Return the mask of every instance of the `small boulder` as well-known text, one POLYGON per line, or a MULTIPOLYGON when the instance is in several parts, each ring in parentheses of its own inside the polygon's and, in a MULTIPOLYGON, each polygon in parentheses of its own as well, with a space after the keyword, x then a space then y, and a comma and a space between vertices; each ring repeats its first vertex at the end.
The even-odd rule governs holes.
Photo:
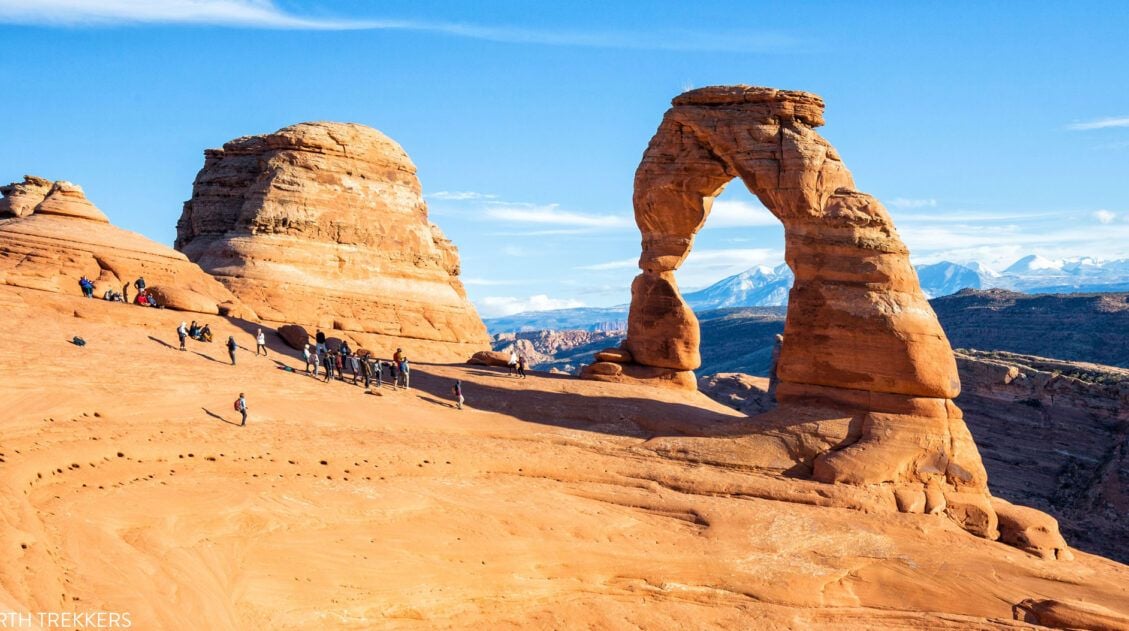
POLYGON ((1000 498, 992 497, 991 505, 998 517, 1001 542, 1021 549, 1045 559, 1071 560, 1073 556, 1059 530, 1057 520, 1047 514, 1032 508, 1012 504, 1000 498))
POLYGON ((309 343, 311 336, 307 329, 301 325, 293 324, 287 324, 278 327, 277 332, 278 334, 288 346, 297 350, 302 350, 305 345, 309 343))
POLYGON ((585 371, 592 374, 614 376, 623 374, 623 365, 613 362, 597 362, 586 367, 585 371))
POLYGON ((173 286, 166 285, 162 286, 150 286, 146 291, 156 297, 159 306, 172 310, 194 312, 214 315, 219 314, 219 309, 217 304, 213 299, 189 289, 173 286))
POLYGON ((508 366, 509 354, 497 351, 480 351, 475 353, 472 357, 468 359, 466 363, 472 365, 479 365, 500 367, 504 367, 508 366))
POLYGON ((595 358, 597 362, 631 363, 633 361, 631 353, 625 349, 615 348, 607 348, 596 353, 595 358))
POLYGON ((944 492, 945 503, 945 513, 967 531, 974 535, 991 540, 999 539, 998 519, 988 495, 975 492, 944 492))

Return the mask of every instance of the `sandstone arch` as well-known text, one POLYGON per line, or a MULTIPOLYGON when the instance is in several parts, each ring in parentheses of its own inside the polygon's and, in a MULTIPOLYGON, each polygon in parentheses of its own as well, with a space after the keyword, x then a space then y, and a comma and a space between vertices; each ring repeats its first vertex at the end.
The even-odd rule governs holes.
MULTIPOLYGON (((615 381, 646 381, 696 387, 692 371, 700 366, 698 322, 679 294, 674 274, 690 252, 695 235, 708 217, 713 198, 732 180, 740 179, 785 226, 785 260, 795 274, 785 326, 785 341, 777 368, 780 415, 798 407, 832 409, 853 420, 849 439, 813 454, 808 463, 812 478, 824 482, 894 485, 899 509, 912 512, 946 512, 970 531, 995 539, 997 526, 979 453, 952 399, 959 394, 959 378, 951 347, 922 291, 890 216, 876 198, 856 190, 852 177, 833 147, 813 130, 823 124, 823 101, 814 94, 746 86, 695 89, 676 97, 645 152, 635 178, 634 208, 642 237, 641 272, 633 282, 627 338, 623 346, 633 360, 610 371, 603 361, 586 370, 585 377, 615 381)), ((796 451, 807 449, 809 438, 795 435, 796 451)))

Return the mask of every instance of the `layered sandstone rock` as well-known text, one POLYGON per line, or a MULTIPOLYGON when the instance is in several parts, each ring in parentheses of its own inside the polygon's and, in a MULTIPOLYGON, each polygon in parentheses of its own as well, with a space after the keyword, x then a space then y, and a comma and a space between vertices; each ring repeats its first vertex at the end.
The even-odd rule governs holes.
POLYGON ((89 201, 80 186, 62 181, 52 183, 44 178, 26 176, 23 182, 0 187, 0 284, 29 288, 80 296, 79 278, 86 276, 95 282, 95 296, 100 298, 106 290, 121 292, 124 285, 132 295, 134 279, 142 275, 163 305, 174 309, 214 314, 221 313, 254 317, 231 292, 178 252, 138 234, 112 226, 105 214, 89 201))
POLYGON ((428 219, 415 167, 399 145, 375 129, 356 124, 302 123, 265 135, 239 138, 208 152, 177 226, 177 248, 212 274, 267 319, 323 328, 483 347, 489 339, 458 278, 459 261, 456 249, 428 219))
POLYGON ((714 198, 734 179, 740 179, 784 225, 786 262, 795 274, 785 325, 785 340, 776 371, 779 382, 775 395, 784 408, 814 407, 843 411, 853 420, 849 440, 815 455, 809 475, 825 483, 900 485, 907 507, 925 503, 927 487, 937 489, 946 496, 946 512, 968 530, 991 539, 998 536, 996 517, 990 504, 985 470, 958 408, 951 401, 961 390, 951 347, 925 297, 891 218, 877 199, 858 190, 835 149, 813 130, 823 124, 823 101, 813 94, 744 86, 695 89, 676 97, 644 154, 635 176, 634 213, 642 235, 641 273, 633 283, 627 337, 623 345, 635 360, 620 372, 589 368, 583 376, 610 381, 636 381, 646 367, 663 383, 695 387, 692 371, 700 366, 698 321, 680 294, 673 274, 690 253, 695 235, 706 222, 714 198))

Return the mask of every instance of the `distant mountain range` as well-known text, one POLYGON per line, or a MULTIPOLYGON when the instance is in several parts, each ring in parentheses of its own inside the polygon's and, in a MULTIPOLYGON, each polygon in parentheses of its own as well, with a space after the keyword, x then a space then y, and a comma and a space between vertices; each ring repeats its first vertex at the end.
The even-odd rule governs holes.
MULTIPOLYGON (((1099 261, 1089 257, 1053 260, 1034 254, 1021 258, 1000 273, 976 261, 962 264, 946 261, 915 267, 922 288, 927 297, 934 298, 950 295, 964 289, 983 289, 998 288, 1031 294, 1050 294, 1129 291, 1129 259, 1099 261)), ((787 264, 774 267, 758 266, 721 280, 703 289, 686 293, 683 297, 697 314, 720 308, 785 306, 794 277, 787 264)), ((598 331, 611 331, 626 327, 628 305, 603 308, 580 308, 524 313, 485 320, 490 333, 568 329, 598 331)))

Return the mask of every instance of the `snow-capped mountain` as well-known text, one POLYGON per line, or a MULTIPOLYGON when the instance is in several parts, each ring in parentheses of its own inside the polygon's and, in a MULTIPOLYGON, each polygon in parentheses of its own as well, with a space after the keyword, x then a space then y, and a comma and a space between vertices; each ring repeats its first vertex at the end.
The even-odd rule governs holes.
POLYGON ((946 261, 933 264, 916 266, 919 282, 923 291, 928 298, 939 297, 955 293, 966 288, 978 289, 982 287, 983 281, 980 273, 970 267, 946 261))
POLYGON ((733 307, 760 306, 779 306, 787 303, 788 293, 794 279, 792 272, 784 263, 774 268, 758 266, 722 280, 704 289, 685 294, 684 299, 690 307, 696 311, 733 307))
MULTIPOLYGON (((1034 254, 1021 258, 1000 273, 979 262, 942 262, 915 266, 923 292, 931 299, 949 295, 966 288, 1000 288, 1026 293, 1056 293, 1129 292, 1129 259, 1103 261, 1088 257, 1053 259, 1034 254)), ((683 294, 684 300, 698 313, 715 309, 738 307, 769 307, 785 305, 794 277, 790 269, 782 264, 774 268, 758 266, 721 280, 707 288, 683 294)), ((525 313, 485 321, 491 332, 571 328, 593 330, 611 330, 624 327, 627 317, 628 305, 606 308, 585 308, 525 313)))

